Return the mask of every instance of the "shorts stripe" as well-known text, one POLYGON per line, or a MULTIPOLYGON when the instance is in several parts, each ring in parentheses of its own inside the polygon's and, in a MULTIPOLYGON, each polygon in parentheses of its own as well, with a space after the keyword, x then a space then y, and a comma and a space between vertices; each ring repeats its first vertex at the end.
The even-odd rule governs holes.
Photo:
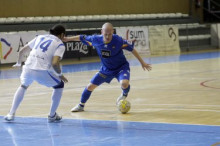
POLYGON ((53 80, 57 83, 59 84, 61 82, 54 77, 48 72, 48 73, 53 80))

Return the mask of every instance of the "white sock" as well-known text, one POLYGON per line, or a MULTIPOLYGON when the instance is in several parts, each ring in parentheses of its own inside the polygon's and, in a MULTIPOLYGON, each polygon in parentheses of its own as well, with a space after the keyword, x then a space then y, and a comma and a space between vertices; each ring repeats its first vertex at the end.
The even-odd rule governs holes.
POLYGON ((54 89, 52 95, 51 99, 52 97, 52 102, 50 112, 50 114, 49 114, 51 117, 54 116, 57 109, 59 105, 61 97, 62 97, 63 89, 64 88, 60 88, 58 89, 54 89))
POLYGON ((13 113, 14 115, 18 107, 23 99, 26 89, 22 87, 19 87, 14 95, 14 97, 11 109, 10 108, 10 113, 8 113, 12 115, 13 113))

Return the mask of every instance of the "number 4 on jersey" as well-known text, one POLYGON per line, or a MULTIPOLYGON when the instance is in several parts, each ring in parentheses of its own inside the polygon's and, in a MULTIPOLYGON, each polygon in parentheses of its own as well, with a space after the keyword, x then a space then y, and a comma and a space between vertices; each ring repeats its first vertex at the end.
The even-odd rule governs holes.
POLYGON ((42 41, 46 38, 43 38, 45 37, 41 38, 39 43, 38 43, 35 48, 36 50, 39 46, 40 44, 40 48, 42 49, 42 52, 46 52, 48 48, 52 42, 52 40, 48 40, 44 42, 42 41))
POLYGON ((52 42, 52 40, 48 40, 44 42, 40 45, 40 49, 41 48, 43 52, 47 51, 48 48, 52 42))

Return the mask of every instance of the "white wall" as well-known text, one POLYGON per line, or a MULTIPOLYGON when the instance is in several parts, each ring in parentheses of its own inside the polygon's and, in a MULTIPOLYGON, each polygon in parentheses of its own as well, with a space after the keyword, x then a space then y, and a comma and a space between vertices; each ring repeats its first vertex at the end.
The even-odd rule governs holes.
POLYGON ((218 46, 220 49, 220 24, 212 24, 211 29, 211 45, 214 46, 218 46))

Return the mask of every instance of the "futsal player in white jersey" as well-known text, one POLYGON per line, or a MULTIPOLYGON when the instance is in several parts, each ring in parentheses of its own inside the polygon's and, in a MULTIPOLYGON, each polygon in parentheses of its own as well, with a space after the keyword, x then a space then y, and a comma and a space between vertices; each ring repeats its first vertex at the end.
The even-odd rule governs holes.
POLYGON ((14 120, 15 113, 20 104, 23 99, 25 92, 30 85, 35 81, 45 86, 53 88, 52 101, 50 112, 48 116, 48 122, 60 121, 63 118, 57 114, 56 111, 59 105, 62 95, 64 86, 64 82, 69 82, 63 75, 61 71, 60 64, 60 60, 62 59, 65 49, 65 47, 62 41, 64 37, 65 33, 65 28, 61 25, 56 25, 50 29, 50 34, 44 35, 40 35, 35 38, 22 48, 19 52, 18 61, 13 67, 21 67, 21 62, 22 56, 27 50, 31 50, 29 55, 23 67, 22 72, 20 78, 21 82, 21 86, 17 90, 14 96, 12 106, 9 113, 4 118, 5 120, 10 121, 14 120))

